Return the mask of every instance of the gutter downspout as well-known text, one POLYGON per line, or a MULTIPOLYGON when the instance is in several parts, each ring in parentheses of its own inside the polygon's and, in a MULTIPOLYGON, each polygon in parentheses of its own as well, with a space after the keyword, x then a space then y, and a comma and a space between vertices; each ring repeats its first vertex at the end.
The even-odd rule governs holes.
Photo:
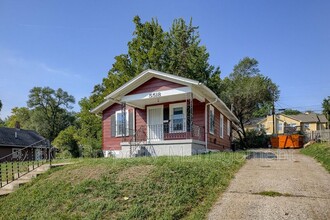
POLYGON ((210 104, 211 105, 218 101, 218 98, 217 98, 212 102, 210 102, 205 105, 205 142, 206 152, 208 152, 208 136, 207 138, 208 132, 208 122, 207 124, 208 116, 207 118, 208 114, 207 108, 210 104))

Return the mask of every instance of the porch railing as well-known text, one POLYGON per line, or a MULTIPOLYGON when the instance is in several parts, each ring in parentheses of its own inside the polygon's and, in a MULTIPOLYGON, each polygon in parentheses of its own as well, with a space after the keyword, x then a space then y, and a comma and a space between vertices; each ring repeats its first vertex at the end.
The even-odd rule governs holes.
POLYGON ((0 188, 5 186, 30 172, 47 163, 51 164, 52 157, 51 146, 47 138, 37 142, 20 149, 14 148, 12 153, 1 158, 0 159, 0 188))
POLYGON ((193 124, 191 128, 187 128, 187 126, 183 125, 174 125, 169 123, 165 123, 163 124, 149 125, 145 125, 141 126, 137 129, 135 133, 130 139, 130 141, 140 142, 147 141, 153 141, 170 140, 191 139, 195 140, 204 141, 205 136, 204 127, 197 125, 193 124))
POLYGON ((326 129, 326 130, 307 131, 305 133, 305 142, 312 141, 312 140, 315 141, 330 142, 330 129, 326 129))
MULTIPOLYGON (((141 126, 135 131, 133 136, 131 136, 129 141, 130 143, 130 157, 135 157, 133 156, 139 154, 139 151, 143 151, 144 146, 150 141, 176 140, 192 139, 195 140, 204 141, 205 134, 204 131, 204 127, 193 124, 188 130, 186 126, 180 126, 176 125, 174 126, 170 123, 163 123, 165 124, 153 125, 145 125, 141 126)), ((126 138, 123 140, 127 140, 127 136, 126 138)))

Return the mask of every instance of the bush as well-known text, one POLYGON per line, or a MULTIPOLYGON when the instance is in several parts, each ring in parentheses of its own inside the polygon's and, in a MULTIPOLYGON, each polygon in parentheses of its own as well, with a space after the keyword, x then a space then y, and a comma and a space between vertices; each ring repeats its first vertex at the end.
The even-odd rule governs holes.
POLYGON ((246 131, 246 136, 243 140, 243 142, 239 139, 237 139, 233 140, 232 146, 233 150, 237 149, 256 148, 267 148, 270 142, 270 137, 266 135, 265 131, 263 130, 258 131, 256 130, 250 130, 246 131))

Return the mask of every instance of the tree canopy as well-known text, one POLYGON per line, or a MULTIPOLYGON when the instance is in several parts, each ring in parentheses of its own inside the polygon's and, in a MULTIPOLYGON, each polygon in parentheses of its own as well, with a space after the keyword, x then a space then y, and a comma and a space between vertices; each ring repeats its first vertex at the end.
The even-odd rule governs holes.
POLYGON ((59 132, 69 126, 74 120, 73 114, 67 111, 72 108, 71 103, 72 105, 75 101, 73 96, 64 91, 60 88, 55 91, 55 90, 48 87, 33 87, 30 91, 29 99, 27 103, 28 107, 32 110, 31 121, 31 127, 35 128, 35 130, 51 141, 55 139, 59 132))
POLYGON ((221 99, 229 106, 233 105, 233 111, 239 120, 241 129, 238 131, 242 144, 247 144, 243 142, 246 138, 246 133, 244 128, 244 124, 250 120, 253 116, 255 112, 260 110, 264 106, 270 106, 272 102, 276 101, 279 97, 279 93, 278 86, 269 78, 261 74, 258 65, 258 61, 253 58, 246 57, 240 60, 238 64, 234 66, 232 73, 222 81, 223 87, 219 94, 221 99))
POLYGON ((283 112, 283 114, 288 115, 297 115, 303 113, 299 111, 300 110, 290 109, 285 109, 283 112))
POLYGON ((95 86, 91 99, 92 102, 102 102, 104 96, 110 93, 138 74, 147 69, 153 69, 197 80, 206 84, 211 87, 215 87, 220 79, 220 69, 209 64, 209 54, 204 46, 200 45, 201 40, 198 31, 198 27, 192 25, 192 20, 187 24, 182 18, 174 20, 169 31, 165 32, 159 24, 157 19, 153 19, 149 22, 142 23, 139 17, 135 16, 133 20, 135 27, 133 34, 133 39, 128 44, 128 52, 115 57, 115 61, 108 73, 107 77, 103 79, 102 83, 95 86))
MULTIPOLYGON (((327 118, 328 120, 328 124, 330 124, 330 96, 326 97, 328 98, 324 98, 322 103, 323 113, 327 118)), ((330 125, 327 126, 330 127, 330 125)))
POLYGON ((19 122, 22 129, 31 129, 31 116, 32 112, 26 107, 14 107, 11 111, 11 115, 5 120, 5 124, 7 127, 11 127, 14 128, 16 124, 16 122, 19 122))

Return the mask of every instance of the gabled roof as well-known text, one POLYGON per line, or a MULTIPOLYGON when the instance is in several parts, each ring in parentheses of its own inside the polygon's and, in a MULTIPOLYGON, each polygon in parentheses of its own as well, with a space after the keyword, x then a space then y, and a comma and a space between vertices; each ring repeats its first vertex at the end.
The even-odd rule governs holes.
POLYGON ((308 113, 310 114, 306 114, 290 115, 283 115, 286 117, 299 121, 303 123, 313 123, 317 122, 326 123, 327 121, 326 117, 324 115, 320 114, 312 113, 308 113))
POLYGON ((264 117, 256 117, 258 118, 253 118, 249 120, 249 121, 245 123, 245 126, 255 126, 262 122, 263 121, 267 119, 264 117))
POLYGON ((158 71, 149 69, 144 71, 126 83, 110 94, 105 97, 105 101, 95 108, 90 111, 93 113, 99 113, 101 112, 110 106, 115 103, 120 103, 122 97, 149 80, 154 77, 168 81, 174 82, 186 86, 191 87, 201 92, 202 95, 211 102, 214 102, 215 107, 222 110, 223 114, 225 114, 231 121, 238 122, 237 118, 228 108, 223 102, 216 94, 203 84, 195 80, 190 79, 158 71))
POLYGON ((14 128, 0 127, 0 147, 3 146, 25 147, 40 141, 44 140, 45 138, 41 136, 36 132, 31 130, 18 129, 14 128))

